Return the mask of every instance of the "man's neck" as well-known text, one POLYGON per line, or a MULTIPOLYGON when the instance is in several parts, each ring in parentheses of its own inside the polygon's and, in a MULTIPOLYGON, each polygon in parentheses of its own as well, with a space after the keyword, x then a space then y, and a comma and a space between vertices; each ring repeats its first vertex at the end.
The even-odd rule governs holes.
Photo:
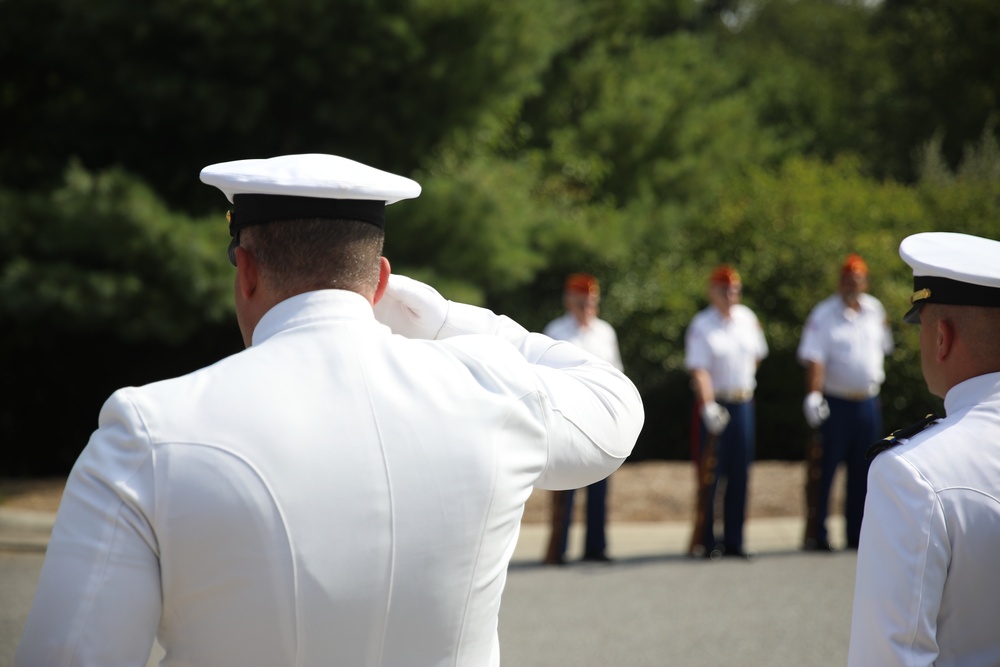
POLYGON ((841 298, 846 307, 859 312, 861 308, 860 298, 860 294, 841 294, 841 298))

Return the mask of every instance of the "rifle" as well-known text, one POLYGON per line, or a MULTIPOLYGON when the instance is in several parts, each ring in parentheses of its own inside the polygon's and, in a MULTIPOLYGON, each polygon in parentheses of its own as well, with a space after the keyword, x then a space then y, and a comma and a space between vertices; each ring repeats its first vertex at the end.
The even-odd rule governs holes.
POLYGON ((696 510, 693 530, 688 552, 690 556, 700 557, 708 555, 714 544, 704 544, 704 537, 706 533, 710 534, 710 526, 706 526, 709 503, 714 503, 713 490, 716 474, 716 454, 718 435, 707 433, 695 463, 697 479, 696 490, 696 510))
POLYGON ((805 488, 806 518, 804 544, 815 542, 819 527, 818 522, 818 505, 822 473, 823 442, 820 428, 814 429, 807 445, 806 458, 806 479, 805 488))
POLYGON ((545 564, 562 564, 564 560, 564 554, 566 547, 563 538, 563 524, 566 518, 566 510, 564 505, 565 491, 553 491, 551 495, 552 508, 550 526, 550 536, 544 561, 545 564))

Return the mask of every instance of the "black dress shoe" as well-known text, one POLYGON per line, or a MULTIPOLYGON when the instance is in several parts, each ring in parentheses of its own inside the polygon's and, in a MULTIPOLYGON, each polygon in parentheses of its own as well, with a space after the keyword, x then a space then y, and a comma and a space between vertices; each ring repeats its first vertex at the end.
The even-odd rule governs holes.
POLYGON ((597 553, 585 553, 581 560, 589 562, 612 562, 612 559, 603 552, 597 553))
POLYGON ((712 560, 715 561, 721 559, 723 552, 722 548, 719 546, 708 548, 702 545, 697 545, 688 552, 688 558, 712 560))
POLYGON ((756 559, 756 554, 755 552, 744 550, 742 547, 728 546, 723 548, 722 555, 726 557, 732 557, 741 558, 748 561, 752 561, 756 559))
POLYGON ((808 539, 803 542, 802 551, 830 553, 835 552, 838 550, 826 540, 808 539))
POLYGON ((548 565, 561 566, 565 565, 567 563, 563 557, 556 557, 554 558, 546 558, 543 562, 544 565, 548 565))

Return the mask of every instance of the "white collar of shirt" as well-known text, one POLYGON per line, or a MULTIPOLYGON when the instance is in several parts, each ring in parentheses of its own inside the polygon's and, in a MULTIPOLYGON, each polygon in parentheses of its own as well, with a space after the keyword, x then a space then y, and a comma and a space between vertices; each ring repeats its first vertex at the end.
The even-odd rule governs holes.
POLYGON ((840 306, 841 312, 846 319, 852 321, 865 314, 873 310, 873 304, 867 293, 860 293, 858 299, 859 306, 856 310, 847 304, 844 299, 840 294, 835 295, 837 302, 840 306))
POLYGON ((735 304, 730 307, 728 315, 723 314, 721 310, 714 305, 710 305, 708 309, 714 322, 718 324, 726 324, 734 322, 737 318, 741 317, 740 306, 743 304, 735 304))
POLYGON ((331 289, 306 292, 293 296, 275 305, 263 316, 253 332, 252 345, 258 345, 274 335, 284 330, 311 322, 334 319, 353 319, 374 321, 374 314, 371 304, 362 296, 352 291, 331 289))
POLYGON ((950 416, 980 403, 988 396, 1000 393, 1000 372, 995 372, 974 377, 957 384, 947 392, 944 403, 946 415, 950 416))
POLYGON ((849 306, 850 305, 843 304, 842 315, 847 320, 852 322, 858 319, 862 314, 864 310, 864 306, 860 305, 858 309, 856 310, 849 306))
POLYGON ((593 325, 597 318, 592 319, 587 325, 582 325, 576 317, 571 313, 565 313, 562 319, 565 321, 566 325, 570 327, 575 331, 586 331, 593 330, 594 326, 593 325))

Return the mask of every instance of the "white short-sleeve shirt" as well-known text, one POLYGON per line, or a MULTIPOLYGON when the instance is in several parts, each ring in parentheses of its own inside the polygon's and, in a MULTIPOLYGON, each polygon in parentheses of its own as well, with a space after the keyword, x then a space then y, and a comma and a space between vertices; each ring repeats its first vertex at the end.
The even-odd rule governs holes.
POLYGON ((623 370, 617 336, 613 327, 605 321, 599 318, 595 318, 585 327, 581 326, 576 318, 571 314, 567 313, 547 324, 542 333, 554 339, 569 342, 611 364, 618 369, 623 370))
POLYGON ((859 297, 860 310, 848 308, 839 294, 832 295, 815 306, 807 320, 797 353, 799 359, 824 365, 824 390, 834 395, 877 395, 884 378, 884 357, 893 351, 893 341, 884 308, 879 300, 863 292, 859 297))
POLYGON ((759 362, 767 356, 768 348, 760 323, 751 309, 741 304, 735 304, 730 308, 730 317, 724 317, 716 307, 710 306, 696 314, 687 330, 685 338, 685 367, 689 370, 702 369, 708 372, 716 394, 752 391, 756 386, 756 372, 759 362))

